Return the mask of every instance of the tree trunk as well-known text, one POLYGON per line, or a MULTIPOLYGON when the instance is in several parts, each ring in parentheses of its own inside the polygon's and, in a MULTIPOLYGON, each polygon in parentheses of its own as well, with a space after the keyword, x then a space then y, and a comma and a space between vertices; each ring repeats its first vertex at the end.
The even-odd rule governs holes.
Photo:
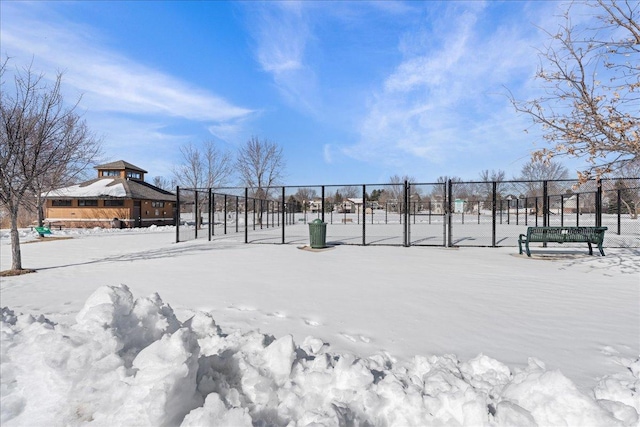
POLYGON ((44 225, 44 213, 43 204, 44 202, 41 195, 37 193, 36 205, 38 226, 41 227, 44 225))
POLYGON ((11 232, 10 230, 12 253, 12 270, 22 270, 21 256, 21 252, 18 229, 18 205, 14 206, 9 206, 11 225, 11 232))
POLYGON ((638 217, 637 211, 631 208, 631 206, 623 199, 621 199, 621 201, 625 206, 627 209, 631 219, 637 219, 638 217))

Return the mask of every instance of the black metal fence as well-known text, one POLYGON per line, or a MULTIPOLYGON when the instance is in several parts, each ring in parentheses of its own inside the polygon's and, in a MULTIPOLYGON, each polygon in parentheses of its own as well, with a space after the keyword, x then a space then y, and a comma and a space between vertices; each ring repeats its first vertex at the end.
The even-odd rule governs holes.
POLYGON ((580 183, 574 180, 538 181, 461 182, 417 183, 408 182, 384 184, 289 186, 261 189, 231 187, 214 189, 177 188, 178 204, 176 223, 176 241, 206 238, 210 240, 225 238, 254 243, 308 244, 308 223, 317 217, 327 223, 327 244, 421 246, 516 246, 519 234, 524 233, 527 226, 608 226, 605 243, 609 247, 640 247, 640 178, 618 178, 580 183))

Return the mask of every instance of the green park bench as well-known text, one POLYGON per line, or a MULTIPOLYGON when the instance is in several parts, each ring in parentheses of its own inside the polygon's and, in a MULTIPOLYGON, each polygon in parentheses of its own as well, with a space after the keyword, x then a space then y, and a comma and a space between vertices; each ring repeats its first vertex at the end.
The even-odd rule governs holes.
POLYGON ((580 242, 587 243, 589 248, 589 255, 593 255, 592 244, 596 244, 602 256, 605 256, 602 245, 604 240, 604 234, 608 227, 528 227, 526 234, 520 234, 518 241, 519 247, 519 253, 523 254, 522 245, 524 242, 527 256, 531 256, 529 247, 529 243, 533 242, 552 243, 569 243, 580 242))
POLYGON ((46 235, 50 235, 52 234, 50 228, 46 227, 34 227, 34 230, 41 236, 39 237, 43 237, 46 235))

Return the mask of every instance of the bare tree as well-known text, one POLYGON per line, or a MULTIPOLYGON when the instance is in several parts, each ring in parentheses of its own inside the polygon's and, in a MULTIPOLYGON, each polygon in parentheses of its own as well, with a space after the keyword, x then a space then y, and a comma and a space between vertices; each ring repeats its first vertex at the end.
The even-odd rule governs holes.
MULTIPOLYGON (((536 211, 539 215, 543 214, 541 207, 542 203, 543 187, 543 181, 556 181, 568 178, 569 173, 567 168, 559 162, 539 160, 532 159, 521 168, 520 176, 516 179, 522 182, 513 183, 515 187, 527 198, 535 198, 535 207, 536 211)), ((552 182, 548 184, 548 191, 552 193, 561 193, 561 186, 552 182)))
POLYGON ((285 163, 281 147, 276 144, 265 139, 261 140, 256 137, 252 137, 238 150, 236 164, 237 171, 240 175, 243 184, 253 190, 253 196, 260 199, 268 198, 271 188, 283 178, 285 163))
POLYGON ((361 194, 362 196, 362 189, 356 186, 345 186, 340 189, 341 196, 345 199, 358 198, 361 194))
POLYGON ((303 187, 298 189, 294 196, 297 201, 300 202, 305 210, 309 208, 310 202, 317 197, 317 193, 316 189, 303 187))
POLYGON ((618 178, 607 183, 609 187, 613 184, 613 188, 609 188, 606 190, 619 192, 620 202, 625 208, 631 219, 637 219, 640 212, 640 159, 635 160, 635 161, 627 163, 624 167, 620 169, 616 175, 618 178))
MULTIPOLYGON (((506 173, 501 169, 488 171, 488 169, 480 172, 480 180, 483 182, 477 186, 477 191, 484 195, 484 203, 489 206, 493 199, 493 182, 496 182, 496 197, 499 201, 503 196, 504 184, 506 173)), ((472 184, 472 193, 476 193, 476 189, 472 184)))
POLYGON ((575 25, 571 18, 573 4, 565 11, 563 23, 556 31, 546 31, 552 42, 540 53, 541 63, 536 75, 545 90, 545 95, 530 101, 517 101, 511 96, 512 103, 517 111, 527 114, 544 129, 544 138, 551 146, 534 152, 533 160, 549 160, 559 156, 571 156, 586 159, 590 166, 577 174, 582 183, 592 177, 611 173, 640 156, 640 115, 638 91, 640 87, 640 24, 637 20, 640 6, 637 1, 611 0, 599 0, 595 3, 583 2, 597 11, 594 17, 597 23, 575 25))
POLYGON ((500 182, 504 181, 506 175, 504 171, 499 169, 497 170, 493 170, 493 168, 490 172, 488 169, 480 172, 480 178, 482 181, 495 182, 500 182))
POLYGON ((14 72, 14 90, 5 89, 5 74, 9 60, 5 60, 0 67, 1 88, 0 93, 0 201, 8 210, 11 224, 12 270, 22 270, 22 263, 18 231, 18 215, 26 199, 44 193, 88 166, 100 154, 100 142, 89 131, 84 120, 75 112, 77 105, 66 106, 61 93, 62 74, 58 73, 51 86, 46 84, 43 75, 35 74, 30 67, 14 72))
POLYGON ((174 178, 170 180, 162 176, 155 176, 152 181, 153 185, 157 187, 167 191, 171 191, 174 190, 177 185, 177 181, 174 178))
MULTIPOLYGON (((395 208, 396 212, 401 212, 401 209, 404 204, 404 185, 405 181, 411 183, 415 182, 415 178, 407 175, 401 176, 394 174, 389 179, 389 186, 385 188, 385 193, 382 201, 386 203, 391 203, 392 209, 395 208)), ((415 188, 412 188, 412 194, 417 195, 415 188)))
POLYGON ((559 162, 552 161, 532 160, 521 167, 520 179, 523 180, 533 181, 556 180, 566 179, 569 173, 567 168, 559 162))
POLYGON ((449 181, 455 184, 463 182, 461 178, 456 176, 448 176, 444 175, 437 178, 436 183, 441 185, 436 186, 432 189, 431 193, 433 197, 442 197, 447 191, 446 187, 449 181))
MULTIPOLYGON (((254 136, 249 139, 238 151, 236 161, 236 168, 241 177, 242 183, 247 187, 251 188, 252 192, 252 196, 261 201, 261 204, 270 196, 270 191, 283 177, 285 165, 282 149, 278 144, 265 139, 260 140, 259 138, 254 136)), ((258 219, 260 224, 262 224, 262 214, 263 210, 261 205, 258 219)))
MULTIPOLYGON (((182 155, 182 163, 174 168, 174 181, 182 186, 190 188, 203 190, 222 186, 227 183, 232 173, 232 164, 230 154, 218 149, 213 141, 209 140, 202 143, 201 147, 197 147, 190 143, 179 148, 182 155)), ((202 197, 198 199, 198 209, 200 213, 204 212, 208 202, 207 198, 202 197)), ((202 214, 195 218, 197 228, 201 226, 203 221, 202 214)))
POLYGON ((221 151, 216 147, 214 142, 209 140, 204 142, 200 148, 196 147, 192 144, 188 144, 179 148, 182 155, 182 163, 174 168, 174 178, 176 182, 183 186, 193 188, 213 188, 220 187, 228 183, 233 171, 231 158, 229 153, 221 151))

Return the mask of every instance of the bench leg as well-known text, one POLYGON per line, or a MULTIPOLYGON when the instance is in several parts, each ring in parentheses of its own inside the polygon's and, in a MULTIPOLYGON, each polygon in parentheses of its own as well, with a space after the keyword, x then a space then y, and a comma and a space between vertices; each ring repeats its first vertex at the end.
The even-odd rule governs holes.
POLYGON ((589 255, 593 255, 592 245, 591 242, 586 242, 588 243, 589 251, 589 255))
POLYGON ((525 244, 526 252, 528 257, 531 257, 529 246, 529 242, 528 240, 525 244))
POLYGON ((598 247, 599 251, 602 256, 606 256, 605 255, 602 245, 598 245, 598 247))
POLYGON ((521 255, 523 253, 522 248, 522 242, 519 238, 518 242, 519 246, 519 254, 521 255))

